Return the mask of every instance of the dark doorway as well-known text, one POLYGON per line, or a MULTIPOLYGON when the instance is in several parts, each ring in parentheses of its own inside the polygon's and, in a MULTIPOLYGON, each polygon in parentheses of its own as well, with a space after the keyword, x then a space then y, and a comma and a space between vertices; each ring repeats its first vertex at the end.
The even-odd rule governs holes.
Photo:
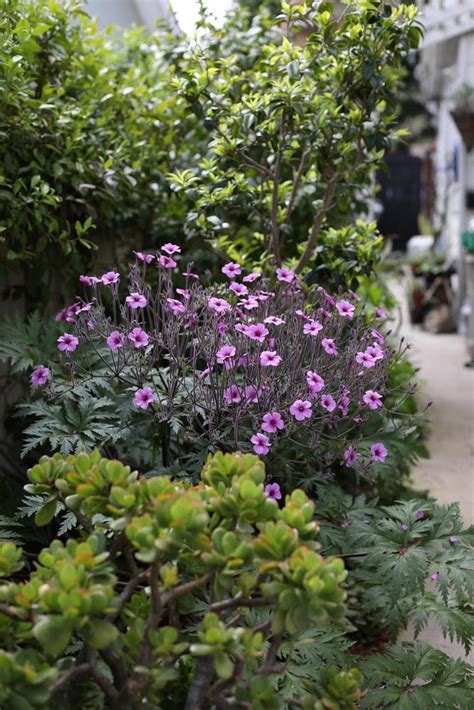
POLYGON ((421 171, 421 159, 405 153, 396 153, 386 156, 385 161, 386 168, 377 172, 377 181, 380 186, 378 197, 383 207, 383 211, 378 221, 378 228, 383 235, 394 239, 393 247, 397 250, 405 250, 407 242, 412 236, 419 233, 418 218, 420 211, 421 171))

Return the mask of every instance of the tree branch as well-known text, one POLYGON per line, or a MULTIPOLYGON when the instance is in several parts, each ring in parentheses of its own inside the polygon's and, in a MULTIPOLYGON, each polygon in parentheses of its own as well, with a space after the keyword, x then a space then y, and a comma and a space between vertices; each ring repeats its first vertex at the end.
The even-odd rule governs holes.
POLYGON ((219 612, 244 606, 249 608, 256 607, 270 606, 274 600, 257 597, 258 598, 246 598, 239 593, 232 599, 228 599, 213 603, 209 608, 211 612, 219 612))
POLYGON ((61 689, 66 685, 72 680, 77 677, 91 672, 92 668, 92 663, 83 663, 70 669, 53 682, 50 688, 51 693, 54 693, 61 689))
POLYGON ((193 680, 190 686, 184 710, 201 710, 208 707, 208 704, 204 705, 206 699, 207 693, 212 676, 214 672, 214 655, 207 655, 198 657, 196 664, 196 668, 193 680))
POLYGON ((320 232, 322 224, 327 213, 331 209, 335 186, 336 179, 334 175, 327 183, 323 199, 323 205, 321 210, 315 216, 309 238, 303 253, 300 258, 295 270, 295 273, 300 273, 308 263, 316 246, 318 236, 320 232))

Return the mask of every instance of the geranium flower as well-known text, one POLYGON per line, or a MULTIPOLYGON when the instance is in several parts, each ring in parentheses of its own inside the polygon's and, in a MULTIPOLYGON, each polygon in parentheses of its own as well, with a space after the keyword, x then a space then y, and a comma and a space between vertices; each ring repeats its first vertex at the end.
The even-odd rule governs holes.
POLYGON ((335 343, 334 339, 328 338, 324 338, 322 341, 322 346, 326 353, 331 355, 336 356, 339 354, 336 346, 335 343))
POLYGON ((282 496, 279 484, 275 483, 265 485, 265 494, 269 499, 274 500, 281 500, 282 496))
POLYGON ((229 278, 233 278, 241 274, 241 269, 240 265, 236 263, 231 262, 221 267, 221 272, 229 278))
POLYGON ((347 416, 349 409, 350 402, 350 398, 346 395, 343 395, 340 401, 339 402, 338 408, 340 409, 343 416, 347 416))
POLYGON ((277 353, 276 351, 263 351, 260 355, 260 362, 263 367, 277 367, 281 363, 282 359, 277 353))
POLYGON ((385 354, 384 352, 376 342, 375 344, 367 347, 365 352, 371 356, 375 360, 383 359, 385 354))
POLYGON ((298 399, 291 406, 289 411, 297 421, 302 421, 307 418, 311 417, 313 415, 311 401, 298 399))
POLYGON ((146 409, 154 402, 156 398, 152 391, 149 387, 145 387, 135 391, 133 402, 135 406, 142 409, 146 409))
POLYGON ((177 262, 175 260, 168 256, 164 255, 159 255, 158 260, 158 264, 162 267, 168 269, 172 269, 176 267, 177 266, 177 262))
POLYGON ((184 304, 178 300, 177 299, 167 298, 166 300, 167 304, 172 312, 177 314, 186 312, 186 308, 184 304))
POLYGON ((124 347, 125 341, 125 336, 121 333, 116 330, 111 332, 106 341, 110 349, 115 351, 116 350, 124 347))
POLYGON ((246 334, 248 326, 243 323, 236 323, 234 326, 234 330, 240 333, 245 334, 246 334))
POLYGON ((345 465, 348 467, 351 467, 355 461, 357 457, 357 454, 355 448, 351 446, 344 452, 343 456, 345 461, 345 465))
POLYGON ((322 407, 324 407, 327 411, 331 412, 335 410, 337 405, 336 406, 336 402, 333 397, 329 394, 324 394, 321 398, 320 402, 322 407))
POLYGON ((450 543, 453 544, 457 544, 459 541, 458 537, 454 535, 453 535, 448 538, 450 543))
POLYGON ((293 282, 296 277, 295 273, 285 268, 277 268, 276 272, 277 278, 277 280, 289 283, 293 282))
POLYGON ((431 580, 436 581, 438 580, 440 576, 440 572, 438 570, 431 575, 431 580))
POLYGON ((224 345, 218 350, 216 354, 217 358, 217 362, 220 364, 233 364, 233 359, 235 355, 236 351, 236 347, 229 345, 224 345))
POLYGON ((250 386, 245 387, 244 394, 246 401, 250 403, 258 403, 261 392, 257 387, 253 385, 248 385, 250 386))
POLYGON ((308 371, 306 374, 306 380, 311 391, 311 394, 316 394, 324 388, 325 384, 324 379, 314 371, 308 371))
POLYGON ((151 254, 145 254, 141 252, 134 251, 133 253, 134 253, 138 261, 145 262, 146 264, 150 264, 155 258, 155 256, 151 254))
POLYGON ((373 328, 370 332, 372 338, 373 338, 379 342, 381 344, 383 344, 385 339, 384 340, 384 336, 376 330, 374 329, 373 328))
POLYGON ((69 333, 65 333, 57 339, 58 349, 61 351, 73 352, 78 347, 79 341, 77 337, 69 333))
POLYGON ((252 273, 247 275, 242 278, 243 282, 247 283, 251 283, 255 281, 261 277, 261 274, 253 272, 252 273))
POLYGON ((180 253, 181 251, 181 247, 177 245, 171 243, 167 243, 160 247, 161 251, 165 251, 168 255, 172 255, 176 253, 180 253))
POLYGON ((355 359, 357 363, 362 365, 366 368, 371 368, 375 366, 376 361, 371 355, 366 352, 358 352, 355 359))
POLYGON ((224 391, 223 395, 225 400, 227 404, 237 404, 241 402, 242 398, 241 390, 237 385, 233 384, 228 388, 224 391))
POLYGON ((103 284, 106 285, 110 285, 118 283, 120 277, 119 273, 118 273, 114 271, 109 271, 102 275, 101 279, 103 284))
POLYGON ((219 314, 223 314, 231 310, 231 306, 228 302, 223 299, 215 297, 211 297, 209 300, 208 305, 209 308, 219 314))
POLYGON ((244 296, 248 294, 248 288, 243 284, 241 284, 237 282, 232 282, 229 288, 238 296, 244 296))
POLYGON ((258 434, 253 435, 250 440, 253 445, 253 449, 256 454, 261 455, 265 455, 269 453, 270 447, 270 442, 267 436, 261 433, 256 433, 258 434))
POLYGON ((147 304, 147 300, 144 295, 137 292, 133 292, 125 299, 128 306, 132 309, 144 308, 147 304))
POLYGON ((363 396, 363 401, 370 409, 375 410, 383 406, 382 400, 382 396, 378 392, 371 390, 367 390, 363 396))
POLYGON ((246 336, 253 340, 257 340, 258 342, 263 343, 266 337, 269 333, 268 329, 267 329, 263 323, 259 323, 255 324, 252 324, 247 327, 245 333, 246 336))
POLYGON ((354 315, 355 309, 354 305, 352 305, 348 300, 342 300, 336 303, 336 308, 342 318, 343 317, 352 320, 354 315))
POLYGON ((43 386, 50 378, 50 369, 42 365, 36 367, 31 376, 31 382, 34 387, 43 386))
POLYGON ((264 323, 271 324, 276 325, 274 326, 279 326, 285 323, 284 319, 277 316, 268 316, 268 317, 264 319, 264 323))
POLYGON ((182 296, 185 300, 189 300, 191 296, 190 291, 187 289, 176 288, 176 293, 182 296))
POLYGON ((382 308, 378 307, 376 307, 375 310, 375 314, 376 318, 380 319, 385 320, 387 317, 385 313, 382 308))
POLYGON ((144 330, 139 327, 135 327, 128 335, 128 339, 132 342, 133 346, 138 349, 147 346, 149 342, 149 336, 144 330))
POLYGON ((425 515, 426 514, 422 511, 416 511, 416 518, 419 520, 424 519, 425 515))
POLYGON ((258 299, 254 296, 250 296, 248 299, 244 299, 238 302, 238 305, 246 309, 246 310, 250 310, 255 309, 259 307, 259 303, 258 299))
POLYGON ((80 282, 87 286, 91 286, 93 282, 91 277, 87 275, 80 275, 79 278, 80 282))
POLYGON ((200 276, 197 274, 196 274, 189 270, 189 269, 181 274, 187 278, 190 278, 196 280, 200 280, 200 276))
POLYGON ((371 455, 372 453, 371 460, 373 462, 384 462, 387 456, 388 452, 386 448, 381 442, 374 444, 371 448, 371 455))
POLYGON ((284 424, 283 420, 281 416, 278 412, 267 412, 263 417, 263 421, 261 426, 262 430, 268 433, 274 433, 280 430, 284 429, 284 424))
POLYGON ((315 336, 324 328, 318 321, 311 320, 303 325, 303 333, 308 335, 315 336))

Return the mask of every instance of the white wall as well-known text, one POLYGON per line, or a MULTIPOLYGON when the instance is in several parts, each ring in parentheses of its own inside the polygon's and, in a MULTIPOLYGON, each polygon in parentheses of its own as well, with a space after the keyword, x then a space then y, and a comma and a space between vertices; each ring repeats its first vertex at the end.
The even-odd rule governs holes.
POLYGON ((151 27, 158 18, 166 18, 169 14, 167 9, 168 5, 167 0, 85 0, 84 5, 87 12, 92 16, 97 17, 100 27, 104 27, 109 24, 117 24, 123 27, 129 27, 133 24, 141 24, 151 27))

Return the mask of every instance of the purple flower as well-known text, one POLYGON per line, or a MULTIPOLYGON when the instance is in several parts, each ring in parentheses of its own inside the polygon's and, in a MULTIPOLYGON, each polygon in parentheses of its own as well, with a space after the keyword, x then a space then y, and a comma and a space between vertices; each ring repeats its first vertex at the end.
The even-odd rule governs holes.
POLYGON ((385 313, 382 308, 378 307, 376 308, 375 309, 375 314, 376 318, 383 319, 384 321, 387 317, 385 313))
POLYGON ((182 296, 185 300, 189 300, 191 296, 190 291, 187 289, 176 288, 176 293, 182 296))
POLYGON ((367 390, 363 396, 363 401, 370 409, 375 410, 383 406, 382 401, 382 396, 378 392, 371 390, 367 390))
POLYGON ((125 298, 126 302, 131 309, 136 309, 145 307, 147 304, 147 300, 144 295, 137 292, 133 292, 125 298))
POLYGON ((246 334, 248 326, 242 323, 236 323, 234 326, 234 330, 237 332, 244 334, 246 334))
POLYGON ((261 274, 253 272, 252 273, 247 275, 242 278, 243 282, 247 283, 251 283, 255 281, 261 277, 261 274))
POLYGON ((190 278, 194 280, 200 280, 200 276, 192 272, 190 266, 187 271, 183 272, 182 271, 182 275, 186 277, 186 278, 190 278))
POLYGON ((455 543, 456 545, 459 541, 458 537, 454 535, 453 535, 449 537, 449 542, 454 545, 455 543))
POLYGON ((378 342, 381 344, 383 344, 385 339, 384 340, 384 336, 376 330, 374 329, 373 328, 370 332, 372 338, 374 338, 378 342))
POLYGON ((231 310, 231 306, 228 302, 223 299, 215 297, 211 297, 209 300, 208 305, 209 308, 219 314, 223 314, 231 310))
POLYGON ((134 405, 142 409, 147 409, 155 400, 155 396, 152 391, 149 387, 144 387, 144 388, 136 390, 133 401, 134 405))
POLYGON ((231 291, 232 291, 238 296, 244 296, 248 294, 248 288, 244 285, 237 282, 232 282, 229 287, 231 291))
POLYGON ((233 384, 223 392, 224 399, 227 404, 237 404, 241 402, 242 398, 241 390, 237 385, 233 384))
POLYGON ((322 346, 326 353, 331 355, 336 356, 338 355, 338 351, 336 346, 334 340, 329 338, 324 338, 322 341, 322 346))
POLYGON ((58 349, 61 351, 73 352, 77 347, 79 341, 77 337, 69 333, 65 333, 57 339, 58 349))
POLYGON ((269 453, 270 447, 270 440, 266 435, 261 433, 256 433, 258 434, 253 435, 250 440, 253 445, 253 449, 256 454, 261 455, 265 455, 269 453))
POLYGON ((282 496, 279 484, 275 483, 265 485, 265 494, 269 499, 274 500, 281 500, 282 496))
POLYGON ((246 299, 239 301, 239 305, 247 310, 250 310, 255 309, 259 307, 259 301, 255 296, 251 296, 247 299, 246 299))
POLYGON ((166 301, 169 308, 172 312, 177 314, 181 313, 185 313, 186 309, 185 305, 180 301, 176 299, 168 298, 167 297, 166 301))
POLYGON ((358 352, 355 359, 357 363, 362 365, 367 368, 371 368, 375 366, 376 361, 371 355, 366 352, 358 352))
POLYGON ((296 309, 295 311, 295 315, 296 315, 300 318, 306 322, 311 322, 312 320, 304 311, 300 309, 296 309))
POLYGON ((421 511, 416 511, 416 518, 417 520, 421 520, 424 519, 425 515, 425 513, 424 512, 420 510, 421 511))
POLYGON ((104 273, 101 278, 103 284, 106 285, 110 285, 118 283, 120 277, 119 273, 118 273, 114 271, 110 271, 105 273, 104 273))
POLYGON ((355 461, 357 457, 357 454, 355 448, 351 446, 344 452, 343 456, 345 461, 345 465, 348 467, 351 467, 355 461))
POLYGON ((431 580, 436 581, 438 580, 440 576, 440 572, 438 570, 431 575, 431 580))
POLYGON ((301 421, 312 416, 312 406, 310 401, 298 399, 291 406, 289 411, 297 421, 301 421))
POLYGON ((147 333, 139 327, 136 327, 129 333, 128 338, 132 343, 135 348, 139 348, 146 347, 149 342, 149 338, 147 333))
POLYGON ((284 424, 283 420, 281 416, 278 412, 267 412, 263 417, 263 421, 261 426, 262 430, 268 433, 274 433, 280 430, 284 429, 284 424))
POLYGON ((31 382, 34 387, 43 386, 50 378, 50 369, 41 365, 36 367, 31 376, 31 382))
POLYGON ((125 343, 125 336, 117 330, 111 332, 106 341, 110 349, 114 351, 120 348, 123 348, 125 343))
POLYGON ((342 300, 336 303, 336 308, 342 318, 343 317, 352 320, 354 315, 355 309, 354 305, 352 305, 348 300, 342 300))
POLYGON ((371 446, 371 461, 374 462, 379 461, 384 462, 387 456, 388 452, 386 448, 382 443, 378 442, 371 446))
POLYGON ((347 416, 349 409, 350 402, 350 398, 346 395, 343 395, 340 401, 339 400, 338 408, 340 409, 343 416, 347 416))
POLYGON ((327 411, 331 412, 335 410, 337 405, 336 406, 336 402, 332 396, 328 394, 326 394, 321 397, 321 401, 320 402, 322 407, 324 407, 327 411))
POLYGON ((369 355, 375 360, 383 359, 384 357, 384 352, 376 342, 375 344, 367 347, 365 352, 369 355))
POLYGON ((324 327, 317 321, 311 320, 303 325, 303 333, 307 335, 316 336, 324 327))
POLYGON ((277 278, 277 280, 284 282, 290 283, 293 282, 296 277, 295 273, 285 268, 277 268, 276 272, 277 278))
POLYGON ((159 266, 160 266, 167 269, 172 269, 176 267, 177 266, 177 262, 175 260, 168 256, 164 255, 160 255, 158 258, 158 262, 159 266))
POLYGON ((248 385, 250 386, 245 387, 244 394, 246 401, 252 403, 258 403, 261 392, 257 387, 253 385, 248 385))
POLYGON ((218 363, 226 365, 228 369, 233 366, 233 359, 236 353, 236 347, 229 345, 224 345, 218 350, 216 354, 218 363))
POLYGON ((176 253, 180 253, 181 251, 181 247, 177 245, 171 243, 167 243, 160 247, 161 251, 165 251, 168 255, 172 255, 176 253))
POLYGON ((281 363, 282 359, 277 353, 276 351, 262 351, 260 355, 260 363, 262 367, 277 367, 281 363))
POLYGON ((400 525, 401 529, 405 531, 409 529, 409 528, 408 524, 404 523, 403 523, 400 525))
POLYGON ((236 263, 230 262, 225 265, 221 268, 221 272, 229 278, 233 278, 241 274, 241 269, 240 265, 236 263))
POLYGON ((277 316, 268 316, 268 317, 264 319, 264 323, 271 324, 276 325, 274 326, 279 326, 285 323, 284 319, 277 316))
POLYGON ((147 264, 151 263, 155 258, 155 256, 150 254, 145 254, 141 252, 134 251, 133 253, 134 253, 138 261, 144 262, 147 264))
POLYGON ((313 396, 324 388, 325 384, 324 379, 314 371, 308 371, 306 374, 306 380, 308 384, 310 393, 313 396))
POLYGON ((91 286, 93 282, 91 277, 86 275, 80 275, 79 278, 80 282, 87 286, 91 286))
POLYGON ((249 338, 253 340, 257 340, 258 342, 263 343, 266 337, 269 333, 268 329, 267 329, 263 323, 258 323, 250 325, 246 328, 245 335, 249 338))

